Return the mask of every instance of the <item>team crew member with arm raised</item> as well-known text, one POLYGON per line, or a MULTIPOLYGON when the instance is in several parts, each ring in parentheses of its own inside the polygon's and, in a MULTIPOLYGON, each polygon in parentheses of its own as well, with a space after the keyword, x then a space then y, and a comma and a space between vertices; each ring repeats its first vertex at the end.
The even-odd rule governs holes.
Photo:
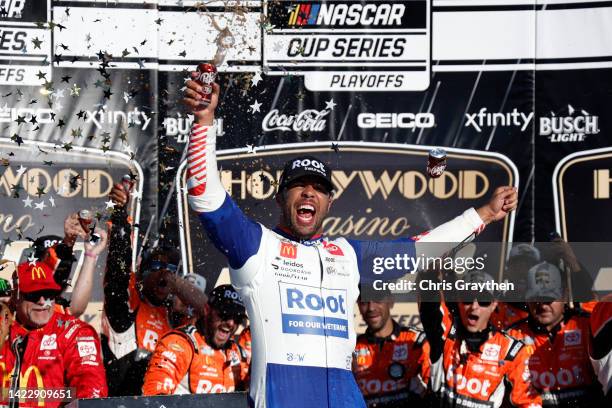
MULTIPOLYGON (((436 406, 463 408, 499 408, 507 398, 513 406, 525 408, 541 408, 540 398, 529 382, 527 367, 528 350, 522 342, 503 331, 497 330, 489 320, 498 303, 492 293, 480 292, 459 294, 458 302, 441 302, 441 293, 433 291, 427 294, 421 293, 419 308, 422 323, 430 345, 430 371, 429 384, 436 406), (507 390, 509 384, 511 389, 507 390)), ((474 270, 466 273, 465 282, 484 282, 493 280, 490 276, 481 271, 474 270)), ((437 270, 420 273, 419 279, 435 281, 439 278, 437 270)), ((449 280, 453 276, 444 276, 449 280)))
MULTIPOLYGON (((214 83, 211 101, 205 108, 200 103, 200 86, 194 81, 187 81, 184 102, 194 111, 195 119, 188 149, 187 187, 190 205, 197 212, 212 241, 228 258, 232 283, 246 302, 251 327, 253 352, 250 395, 255 407, 359 407, 365 404, 351 370, 356 337, 353 327, 353 309, 359 293, 360 273, 359 261, 374 256, 393 256, 399 246, 403 253, 423 252, 425 248, 409 238, 386 242, 353 241, 342 238, 330 240, 322 235, 322 224, 332 204, 333 186, 329 167, 314 157, 299 157, 287 163, 280 181, 276 200, 282 212, 277 229, 269 229, 247 218, 226 193, 219 178, 215 148, 214 110, 219 96, 219 86, 214 83)), ((485 224, 500 219, 516 205, 516 191, 509 186, 496 189, 491 202, 477 210, 471 209, 420 238, 420 242, 461 242, 483 229, 485 224)))
POLYGON ((155 349, 158 339, 171 329, 169 312, 172 305, 172 295, 178 296, 184 305, 190 306, 196 310, 204 310, 206 306, 206 296, 194 285, 176 274, 180 257, 175 248, 157 247, 147 252, 137 271, 131 271, 132 233, 126 209, 129 195, 122 184, 114 184, 109 197, 116 203, 111 219, 112 224, 109 241, 109 251, 104 279, 104 313, 102 323, 102 341, 110 395, 140 395, 144 376, 151 354, 155 349))

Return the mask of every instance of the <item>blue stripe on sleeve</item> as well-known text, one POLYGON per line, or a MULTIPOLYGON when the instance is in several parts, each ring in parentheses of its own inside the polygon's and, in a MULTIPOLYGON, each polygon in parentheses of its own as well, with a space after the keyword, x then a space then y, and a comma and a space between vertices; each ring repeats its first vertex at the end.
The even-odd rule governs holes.
POLYGON ((247 217, 231 198, 229 195, 226 195, 224 202, 217 210, 210 212, 203 212, 198 215, 208 235, 214 244, 228 259, 229 265, 234 269, 238 269, 242 267, 250 257, 257 253, 260 245, 262 234, 262 230, 261 225, 247 217))

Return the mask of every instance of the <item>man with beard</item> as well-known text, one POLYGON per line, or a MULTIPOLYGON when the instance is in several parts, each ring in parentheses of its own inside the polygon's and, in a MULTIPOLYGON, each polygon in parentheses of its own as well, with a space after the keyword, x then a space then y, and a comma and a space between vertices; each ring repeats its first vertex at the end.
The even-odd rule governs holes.
POLYGON ((131 271, 132 233, 126 210, 129 194, 122 184, 114 184, 109 197, 116 203, 111 219, 112 223, 104 282, 104 312, 102 320, 102 343, 109 387, 109 396, 140 395, 144 376, 151 354, 155 349, 158 339, 171 329, 169 312, 172 306, 172 296, 178 296, 183 304, 196 310, 204 310, 206 306, 206 295, 191 283, 177 275, 180 255, 176 249, 164 245, 147 251, 137 271, 131 271))
MULTIPOLYGON (((429 342, 431 363, 429 385, 433 393, 432 400, 436 402, 434 406, 465 408, 484 407, 500 408, 507 398, 513 406, 524 408, 541 408, 541 400, 528 381, 526 363, 529 352, 522 342, 503 331, 497 330, 489 320, 498 303, 493 292, 485 290, 481 291, 445 292, 446 303, 440 302, 440 292, 436 291, 432 293, 422 292, 419 307, 421 320, 429 342)), ((482 283, 495 281, 490 275, 478 270, 470 270, 463 280, 468 283, 482 283)), ((440 278, 437 271, 429 271, 420 275, 419 279, 435 282, 440 278)), ((450 281, 453 277, 450 272, 444 275, 445 280, 450 281)))
POLYGON ((44 262, 25 262, 20 264, 15 274, 11 301, 15 309, 15 319, 9 330, 9 336, 0 351, 0 366, 3 370, 1 392, 2 406, 19 407, 43 407, 52 408, 61 406, 64 399, 85 398, 97 398, 107 396, 107 388, 99 338, 92 326, 74 317, 54 311, 55 300, 62 288, 55 282, 52 268, 44 262), (50 395, 45 398, 33 398, 27 394, 32 390, 55 392, 56 398, 50 395))
POLYGON ((209 311, 206 316, 202 317, 193 325, 188 325, 172 331, 162 337, 152 357, 144 380, 143 395, 200 394, 229 392, 247 389, 245 380, 248 369, 246 355, 234 340, 234 335, 238 327, 246 318, 244 306, 240 297, 231 285, 221 285, 212 291, 209 298, 209 311))
POLYGON ((542 262, 531 268, 528 273, 528 283, 526 297, 529 309, 529 317, 513 325, 512 333, 529 345, 530 355, 528 365, 532 384, 542 396, 543 407, 576 407, 599 406, 602 401, 602 391, 592 367, 588 352, 590 344, 590 317, 587 312, 568 308, 563 289, 561 273, 557 267, 547 262, 542 262))
MULTIPOLYGON (((353 326, 353 309, 358 296, 360 279, 370 285, 375 261, 400 257, 415 257, 416 253, 432 256, 440 255, 459 243, 468 240, 484 229, 486 224, 502 219, 517 206, 517 189, 508 186, 496 188, 489 203, 478 209, 470 209, 451 221, 415 239, 407 237, 391 241, 362 241, 339 238, 331 240, 323 235, 323 222, 332 205, 334 188, 331 170, 327 164, 312 156, 297 157, 285 164, 279 183, 276 201, 281 211, 279 224, 275 229, 269 229, 246 217, 226 192, 219 177, 216 158, 216 137, 213 123, 215 110, 219 96, 219 85, 212 84, 211 102, 205 107, 201 104, 202 87, 195 81, 187 81, 184 102, 193 111, 195 119, 188 147, 187 186, 190 206, 197 213, 213 243, 228 259, 232 284, 242 296, 247 307, 252 334, 252 363, 250 396, 255 407, 364 407, 365 403, 352 373, 352 358, 356 337, 353 326), (426 246, 431 242, 449 243, 447 249, 426 246)), ((408 268, 388 273, 396 278, 412 270, 408 268)))
POLYGON ((428 356, 429 348, 424 332, 413 327, 402 327, 391 318, 391 309, 394 304, 392 294, 387 292, 380 294, 379 298, 366 301, 358 301, 358 307, 362 317, 367 326, 366 332, 358 337, 353 364, 353 370, 358 384, 366 400, 368 407, 385 408, 400 407, 412 402, 419 403, 426 391, 426 384, 429 374, 429 360, 428 356))

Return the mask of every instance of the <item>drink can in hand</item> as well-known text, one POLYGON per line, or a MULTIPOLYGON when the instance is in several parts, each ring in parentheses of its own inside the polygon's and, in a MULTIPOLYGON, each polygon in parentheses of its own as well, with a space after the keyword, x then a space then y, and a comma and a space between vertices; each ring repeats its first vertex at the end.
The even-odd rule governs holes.
POLYGON ((202 87, 200 104, 204 106, 208 106, 211 101, 213 89, 213 83, 215 82, 217 74, 217 70, 215 65, 210 63, 200 63, 197 68, 197 75, 195 81, 202 87))
POLYGON ((440 148, 435 148, 430 151, 429 154, 427 166, 427 172, 431 178, 438 178, 443 174, 446 169, 447 163, 447 154, 445 150, 440 148))

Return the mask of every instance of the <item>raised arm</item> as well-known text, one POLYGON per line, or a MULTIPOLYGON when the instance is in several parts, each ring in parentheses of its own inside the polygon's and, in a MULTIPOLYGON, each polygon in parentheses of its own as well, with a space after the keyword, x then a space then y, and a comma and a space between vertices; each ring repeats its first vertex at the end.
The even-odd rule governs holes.
POLYGON ((128 198, 127 194, 120 184, 114 184, 110 197, 116 204, 111 219, 112 224, 109 239, 109 245, 104 282, 104 310, 110 324, 114 331, 121 333, 128 329, 134 321, 135 314, 130 307, 130 292, 129 287, 131 275, 131 226, 128 221, 128 215, 126 209, 128 198))
MULTIPOLYGON (((213 92, 210 104, 204 107, 200 104, 201 100, 200 92, 202 88, 194 81, 188 81, 183 102, 194 112, 195 119, 188 147, 187 185, 189 202, 192 209, 197 212, 209 236, 215 245, 228 259, 230 266, 234 269, 240 269, 259 249, 262 233, 262 226, 246 217, 229 196, 223 187, 218 173, 216 153, 216 131, 213 125, 214 119, 214 110, 217 104, 219 96, 219 88, 218 84, 213 84, 213 92)), ((249 277, 241 276, 246 281, 249 277)))
POLYGON ((96 228, 96 232, 100 237, 99 243, 93 244, 88 241, 85 242, 85 257, 80 271, 76 281, 73 285, 72 295, 70 302, 70 312, 73 316, 78 317, 84 313, 91 298, 93 287, 94 275, 99 255, 106 249, 107 239, 107 235, 106 231, 96 228))

